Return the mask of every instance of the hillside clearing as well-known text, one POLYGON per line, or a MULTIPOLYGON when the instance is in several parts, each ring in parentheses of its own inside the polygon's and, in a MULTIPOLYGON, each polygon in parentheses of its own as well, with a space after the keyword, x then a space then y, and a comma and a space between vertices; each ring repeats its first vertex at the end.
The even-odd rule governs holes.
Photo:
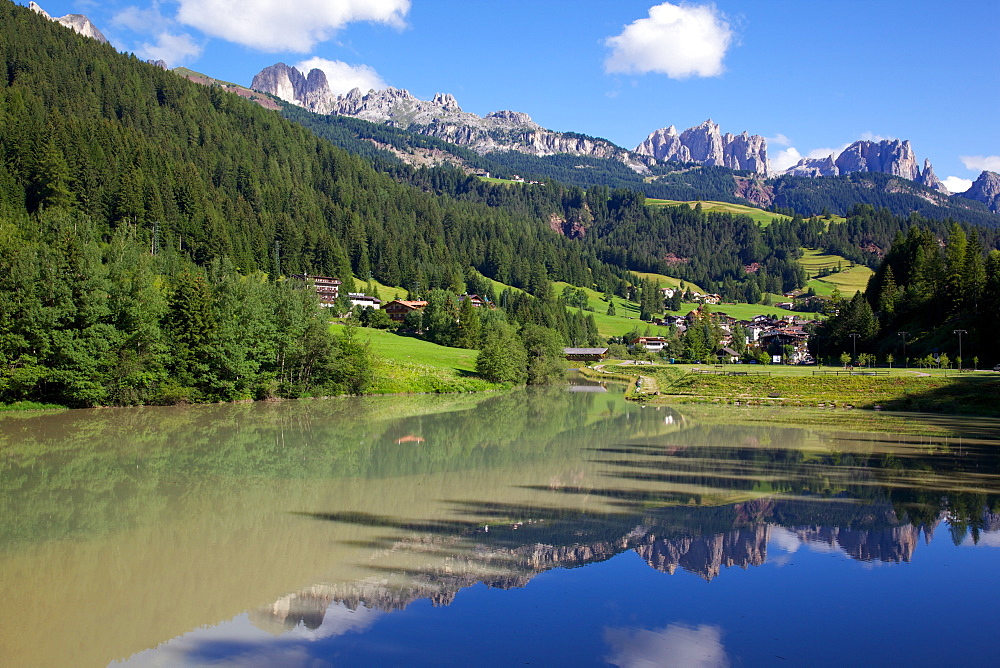
POLYGON ((814 275, 824 269, 835 269, 842 266, 841 271, 830 274, 821 278, 811 278, 805 286, 814 290, 817 295, 829 297, 836 288, 846 298, 853 297, 855 293, 865 289, 873 271, 864 265, 856 265, 852 266, 850 261, 838 255, 823 254, 817 249, 804 249, 804 256, 798 260, 809 275, 814 275))
POLYGON ((652 206, 677 206, 686 205, 693 208, 700 203, 704 212, 709 213, 730 213, 736 215, 744 215, 748 216, 757 223, 765 227, 775 220, 791 220, 789 216, 763 210, 755 207, 726 202, 712 201, 683 201, 646 198, 646 204, 652 206))

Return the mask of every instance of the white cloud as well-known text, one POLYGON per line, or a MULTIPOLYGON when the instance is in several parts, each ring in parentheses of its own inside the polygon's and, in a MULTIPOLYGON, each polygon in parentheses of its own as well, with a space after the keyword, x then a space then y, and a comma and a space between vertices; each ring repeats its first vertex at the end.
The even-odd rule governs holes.
POLYGON ((955 176, 949 176, 942 181, 950 193, 954 194, 958 193, 962 193, 970 189, 973 183, 973 181, 969 179, 965 179, 955 176))
POLYGON ((794 553, 801 547, 802 541, 800 537, 792 531, 784 527, 771 525, 770 540, 774 547, 782 550, 787 553, 794 553))
POLYGON ((292 6, 286 0, 179 0, 178 20, 210 35, 265 51, 280 51, 307 52, 317 43, 327 40, 348 23, 362 21, 382 23, 401 28, 410 6, 410 0, 300 0, 292 6))
POLYGON ((319 69, 326 74, 331 91, 341 96, 354 88, 359 88, 363 93, 372 89, 379 90, 387 88, 387 84, 374 69, 366 65, 353 66, 341 61, 333 61, 315 57, 294 66, 306 76, 313 69, 319 69))
POLYGON ((795 147, 790 147, 779 152, 773 157, 769 159, 769 169, 772 171, 782 171, 788 169, 794 165, 800 160, 802 156, 795 147))
POLYGON ((114 15, 111 22, 115 27, 124 28, 147 37, 147 40, 130 47, 138 56, 155 60, 165 60, 170 68, 195 59, 200 56, 203 50, 203 45, 189 34, 183 33, 177 23, 161 13, 159 3, 154 1, 148 8, 140 8, 136 6, 129 6, 114 15))
POLYGON ((975 171, 987 171, 1000 172, 1000 156, 960 156, 960 159, 967 169, 975 171))
POLYGON ((199 44, 189 34, 172 34, 168 32, 163 32, 156 36, 156 43, 143 42, 136 50, 137 55, 149 59, 165 61, 169 67, 174 67, 186 62, 197 59, 201 55, 203 47, 199 44))
POLYGON ((978 543, 975 542, 970 531, 969 533, 963 541, 961 545, 968 547, 972 547, 976 546, 981 547, 1000 547, 1000 532, 981 532, 978 543))
POLYGON ((709 77, 721 75, 724 70, 723 59, 733 39, 733 33, 724 15, 713 5, 677 5, 666 2, 650 8, 648 18, 639 19, 625 27, 621 34, 606 39, 604 44, 613 50, 604 63, 607 73, 662 73, 673 79, 684 79, 692 76, 709 77))
POLYGON ((681 624, 671 624, 660 631, 641 629, 605 628, 604 633, 605 642, 611 647, 612 653, 605 659, 611 664, 624 667, 673 666, 688 666, 697 668, 712 666, 729 666, 730 662, 721 641, 721 628, 707 624, 694 627, 681 624))
POLYGON ((168 21, 159 11, 158 6, 153 6, 147 9, 141 9, 135 6, 130 6, 115 14, 112 20, 112 24, 117 27, 123 27, 136 32, 146 33, 155 28, 161 28, 167 25, 168 21))
POLYGON ((769 146, 772 144, 782 146, 789 146, 793 143, 788 137, 783 134, 779 133, 773 137, 766 137, 765 139, 769 146))

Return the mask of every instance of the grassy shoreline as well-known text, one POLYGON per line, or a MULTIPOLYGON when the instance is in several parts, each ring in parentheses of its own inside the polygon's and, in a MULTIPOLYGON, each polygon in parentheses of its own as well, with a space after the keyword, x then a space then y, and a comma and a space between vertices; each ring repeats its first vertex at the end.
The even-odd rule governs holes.
POLYGON ((963 374, 892 369, 880 376, 846 375, 813 375, 814 370, 836 370, 828 368, 765 366, 735 369, 761 375, 734 376, 697 373, 701 370, 716 371, 712 365, 680 365, 629 367, 607 365, 604 369, 618 379, 623 375, 634 379, 640 375, 655 380, 656 393, 637 391, 630 386, 629 399, 652 404, 683 404, 704 403, 755 406, 791 406, 825 408, 850 408, 1000 417, 1000 374, 984 371, 963 374))

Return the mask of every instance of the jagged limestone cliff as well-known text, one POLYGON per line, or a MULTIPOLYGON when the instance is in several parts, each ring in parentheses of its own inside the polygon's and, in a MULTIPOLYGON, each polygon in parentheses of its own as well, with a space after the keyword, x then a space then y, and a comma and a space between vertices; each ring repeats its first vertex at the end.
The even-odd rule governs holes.
POLYGON ((548 130, 535 123, 526 113, 507 110, 495 111, 483 117, 463 110, 453 95, 438 93, 430 100, 420 100, 404 89, 390 88, 365 92, 356 88, 343 95, 332 94, 325 73, 315 68, 305 75, 292 67, 279 63, 263 70, 254 77, 251 88, 268 93, 317 113, 349 116, 373 122, 389 124, 471 148, 481 154, 496 151, 513 150, 540 156, 568 153, 620 160, 639 172, 647 171, 649 161, 603 139, 548 130))
POLYGON ((730 133, 721 134, 719 125, 709 119, 703 123, 679 134, 674 125, 654 131, 635 149, 635 153, 653 158, 658 161, 698 162, 710 166, 721 166, 736 170, 747 170, 767 175, 767 153, 766 140, 758 135, 749 135, 746 131, 737 136, 730 133))

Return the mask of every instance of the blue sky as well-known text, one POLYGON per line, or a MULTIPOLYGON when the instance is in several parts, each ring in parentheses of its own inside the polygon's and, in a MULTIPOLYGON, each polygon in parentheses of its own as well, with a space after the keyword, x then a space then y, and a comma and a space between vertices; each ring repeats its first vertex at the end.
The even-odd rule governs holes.
POLYGON ((821 156, 862 138, 909 138, 920 161, 930 157, 939 178, 974 179, 982 169, 1000 170, 1000 126, 997 122, 1000 72, 995 46, 1000 3, 984 0, 952 3, 892 0, 838 1, 720 0, 714 4, 625 0, 549 0, 492 2, 477 0, 43 0, 39 4, 52 15, 86 13, 119 50, 166 60, 171 67, 181 65, 246 86, 260 69, 277 62, 322 64, 336 85, 395 86, 427 100, 436 92, 455 94, 463 109, 482 115, 502 108, 524 111, 545 128, 597 135, 632 149, 653 130, 673 124, 681 130, 711 118, 731 133, 746 131, 768 137, 771 162, 788 164, 797 156, 821 156))

